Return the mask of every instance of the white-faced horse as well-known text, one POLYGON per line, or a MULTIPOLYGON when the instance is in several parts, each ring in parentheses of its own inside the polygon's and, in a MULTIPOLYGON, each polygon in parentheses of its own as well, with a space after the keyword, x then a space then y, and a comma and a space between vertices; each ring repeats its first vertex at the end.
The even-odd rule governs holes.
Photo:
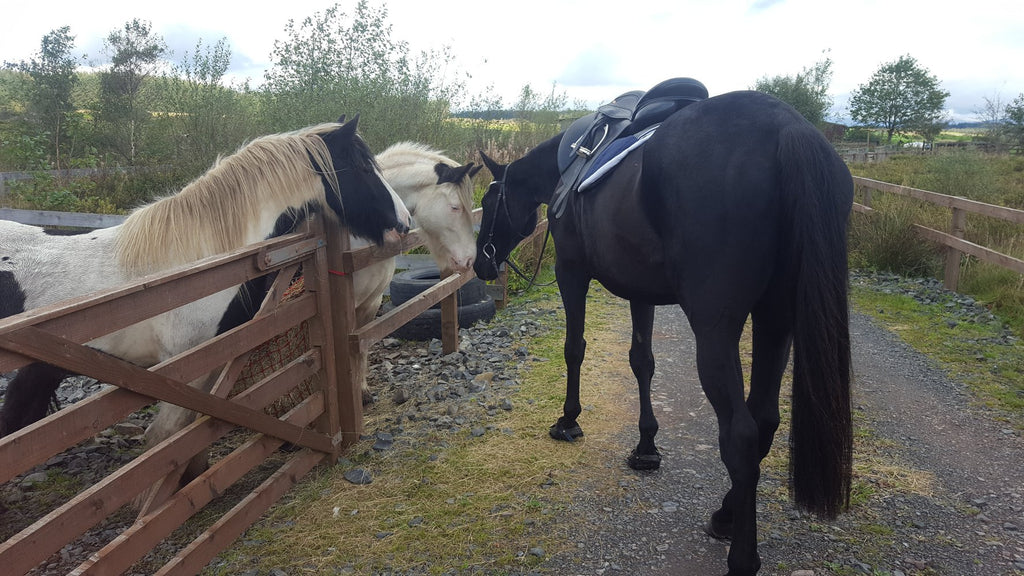
MULTIPOLYGON (((357 118, 345 123, 326 123, 301 130, 258 138, 224 159, 179 192, 135 210, 122 225, 73 236, 53 236, 38 228, 0 220, 0 318, 44 305, 118 285, 147 274, 166 270, 287 232, 280 224, 294 219, 280 216, 313 210, 323 211, 358 237, 380 244, 389 236, 407 231, 411 216, 384 179, 365 142, 356 134, 357 118)), ((89 342, 90 346, 148 368, 245 321, 230 307, 240 288, 226 290, 89 342)), ((57 386, 69 373, 58 367, 37 362, 23 367, 9 384, 0 414, 0 436, 7 435, 45 416, 57 386)), ((191 384, 203 388, 204 377, 191 384)))
MULTIPOLYGON (((472 268, 476 255, 476 243, 472 217, 473 203, 472 177, 483 167, 470 163, 461 166, 440 152, 422 144, 403 142, 390 147, 376 157, 384 177, 407 206, 421 232, 423 240, 440 270, 448 272, 462 272, 472 268)), ((356 316, 358 324, 362 325, 373 319, 381 305, 383 293, 391 281, 395 270, 395 258, 390 258, 358 271, 354 278, 357 305, 356 316)), ((361 355, 357 360, 357 377, 361 384, 365 401, 370 397, 366 382, 366 355, 361 355)), ((365 240, 354 240, 353 245, 367 244, 365 240)))

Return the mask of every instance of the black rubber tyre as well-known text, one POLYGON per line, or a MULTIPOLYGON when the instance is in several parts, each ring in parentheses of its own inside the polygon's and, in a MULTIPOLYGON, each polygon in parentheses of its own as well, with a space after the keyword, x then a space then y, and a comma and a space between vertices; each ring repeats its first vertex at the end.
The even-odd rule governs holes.
MULTIPOLYGON (((440 272, 436 266, 426 266, 413 268, 395 274, 390 284, 390 301, 397 306, 402 304, 435 285, 440 281, 440 272)), ((482 302, 487 296, 485 282, 477 278, 472 278, 458 290, 458 300, 461 307, 482 302)), ((439 309, 441 304, 437 304, 431 309, 439 309)))
MULTIPOLYGON (((441 337, 441 310, 432 308, 425 311, 409 322, 392 333, 393 337, 409 340, 428 340, 441 337)), ((460 305, 458 309, 458 320, 460 328, 468 327, 479 321, 488 321, 497 313, 493 298, 487 295, 482 301, 466 305, 460 305)), ((387 304, 384 308, 385 313, 393 308, 395 304, 387 304)))

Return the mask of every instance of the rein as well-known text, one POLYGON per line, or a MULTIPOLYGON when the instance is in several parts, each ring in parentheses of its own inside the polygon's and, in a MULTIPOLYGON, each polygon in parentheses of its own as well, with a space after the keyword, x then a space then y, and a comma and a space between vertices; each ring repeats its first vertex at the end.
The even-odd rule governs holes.
POLYGON ((546 248, 547 242, 550 235, 550 227, 545 233, 545 237, 540 251, 537 257, 537 261, 535 269, 531 278, 527 278, 525 274, 510 260, 506 258, 506 262, 513 271, 521 278, 528 281, 528 285, 521 292, 525 292, 535 285, 543 287, 553 285, 558 279, 542 284, 536 284, 536 279, 539 274, 540 266, 541 268, 543 254, 546 248))

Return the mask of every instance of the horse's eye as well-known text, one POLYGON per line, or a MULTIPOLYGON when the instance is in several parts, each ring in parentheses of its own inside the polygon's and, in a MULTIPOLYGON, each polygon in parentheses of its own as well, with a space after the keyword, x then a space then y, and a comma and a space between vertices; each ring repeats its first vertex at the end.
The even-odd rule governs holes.
POLYGON ((459 205, 450 205, 450 208, 452 212, 461 212, 463 208, 459 205))

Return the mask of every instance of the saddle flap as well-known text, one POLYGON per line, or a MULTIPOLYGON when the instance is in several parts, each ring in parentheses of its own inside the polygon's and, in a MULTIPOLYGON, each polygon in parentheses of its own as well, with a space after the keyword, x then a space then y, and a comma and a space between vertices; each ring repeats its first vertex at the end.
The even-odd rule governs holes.
POLYGON ((568 167, 576 157, 572 144, 580 140, 584 135, 594 124, 598 114, 594 112, 581 117, 572 122, 565 131, 559 143, 557 160, 559 172, 563 174, 568 167))

